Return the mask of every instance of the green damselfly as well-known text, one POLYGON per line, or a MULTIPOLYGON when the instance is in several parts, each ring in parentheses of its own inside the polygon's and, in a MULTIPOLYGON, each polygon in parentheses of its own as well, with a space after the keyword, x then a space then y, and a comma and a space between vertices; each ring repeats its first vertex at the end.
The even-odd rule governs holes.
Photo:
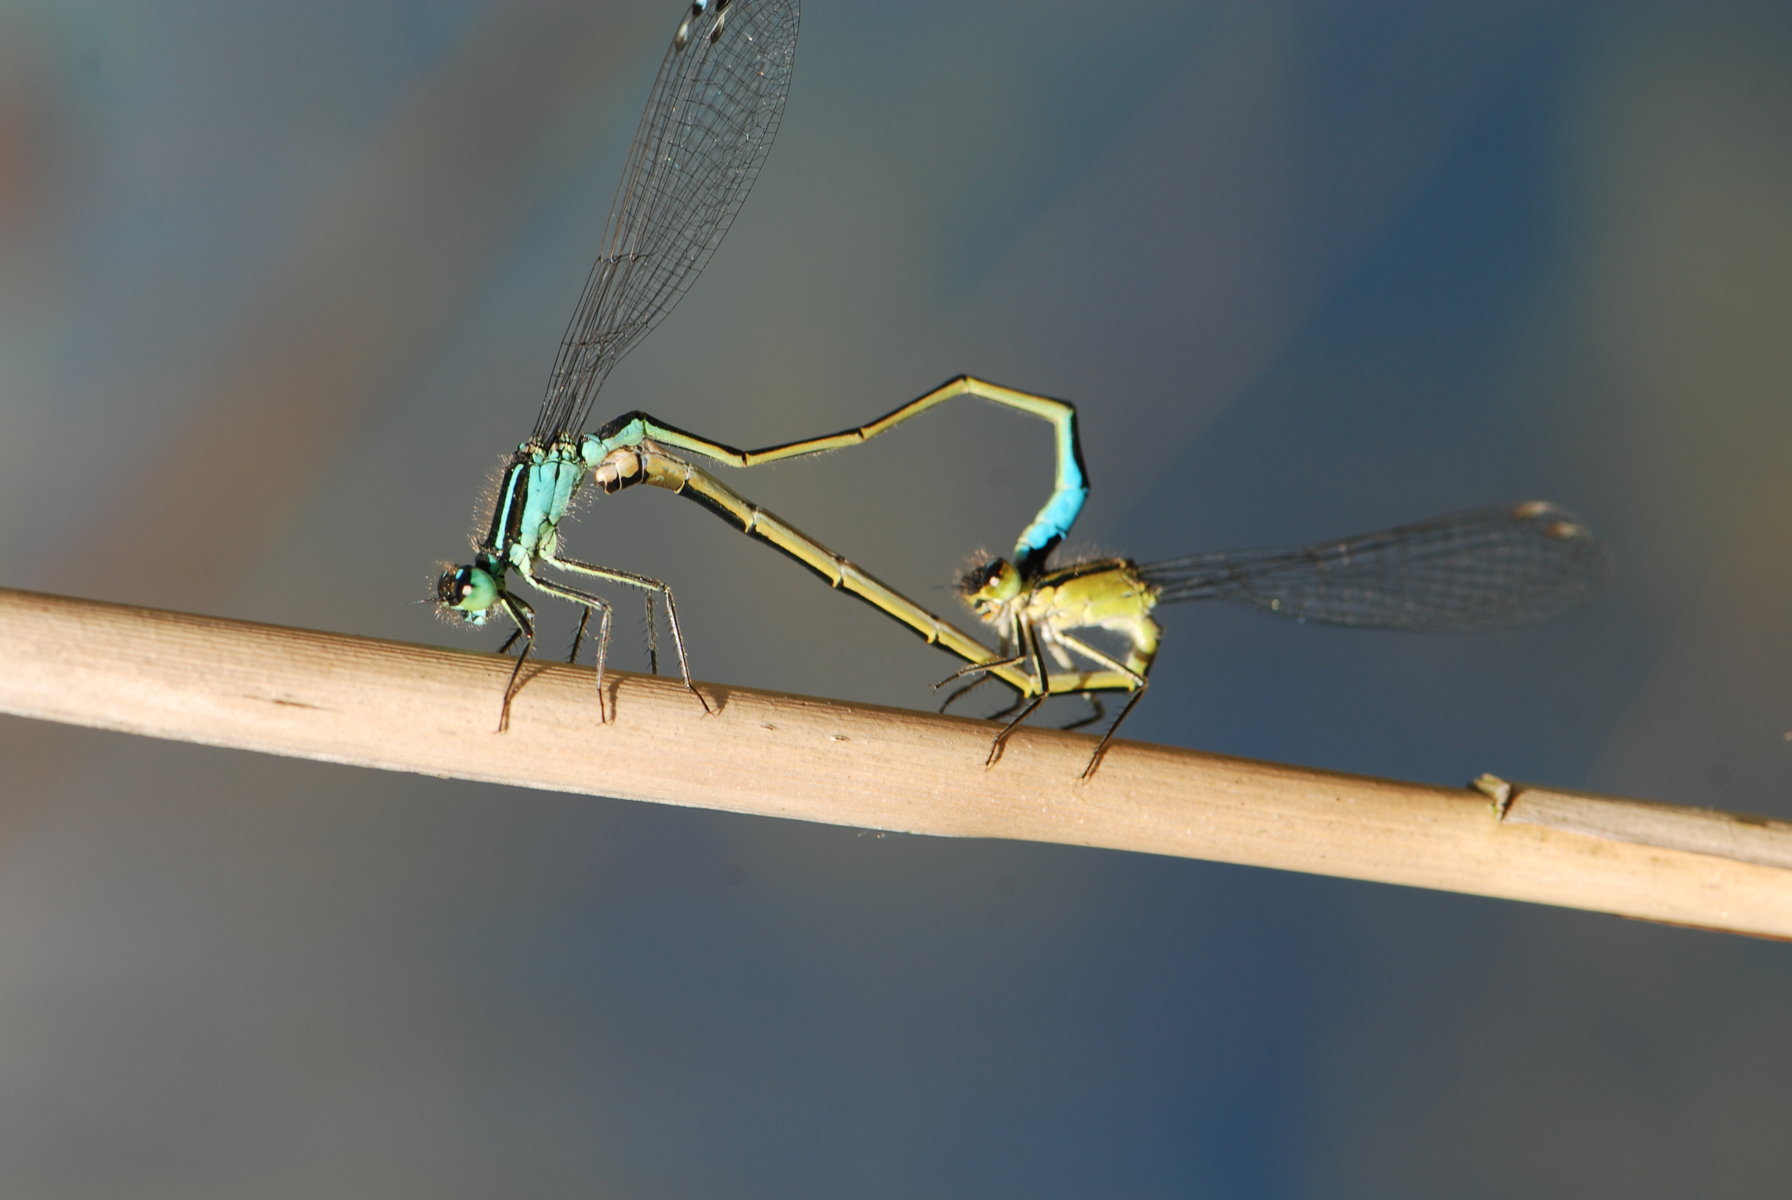
POLYGON ((976 563, 959 581, 960 596, 999 636, 1005 655, 958 671, 958 677, 994 675, 1020 692, 1012 717, 991 748, 992 762, 1009 733, 1050 695, 1075 693, 1089 697, 1096 711, 1080 725, 1101 717, 1097 692, 1127 692, 1127 700, 1091 756, 1085 775, 1092 773, 1121 723, 1143 695, 1162 633, 1152 611, 1160 604, 1207 599, 1227 600, 1300 621, 1388 630, 1463 632, 1518 626, 1560 615, 1591 597, 1610 575, 1609 556, 1584 522, 1555 504, 1535 501, 1466 512, 1312 545, 1208 553, 1151 563, 1109 557, 1043 569, 998 558, 976 563), (1124 644, 1120 655, 1109 654, 1072 631, 1102 629, 1124 644))

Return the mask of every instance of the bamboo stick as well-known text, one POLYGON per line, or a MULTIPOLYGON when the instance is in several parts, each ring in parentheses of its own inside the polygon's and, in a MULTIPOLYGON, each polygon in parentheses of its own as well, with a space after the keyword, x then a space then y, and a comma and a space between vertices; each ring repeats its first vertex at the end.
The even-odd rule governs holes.
POLYGON ((1792 937, 1792 823, 1523 786, 1492 800, 1481 792, 1362 777, 1118 741, 1091 780, 1079 779, 1093 741, 1087 735, 1020 729, 995 767, 983 767, 994 727, 987 722, 703 684, 711 716, 675 681, 611 672, 613 721, 600 725, 589 667, 533 666, 502 735, 496 729, 508 658, 0 589, 9 619, 0 625, 0 711, 106 729, 393 770, 921 834, 1024 839, 1183 856, 1516 899, 1765 936, 1792 937))

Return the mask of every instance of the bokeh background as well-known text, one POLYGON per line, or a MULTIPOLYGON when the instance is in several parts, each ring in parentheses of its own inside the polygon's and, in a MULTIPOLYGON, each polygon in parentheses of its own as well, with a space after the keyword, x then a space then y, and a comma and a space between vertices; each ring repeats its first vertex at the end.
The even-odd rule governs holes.
MULTIPOLYGON (((1083 849, 919 839, 353 770, 6 720, 0 732, 0 1185, 6 1196, 1665 1196, 1774 1195, 1792 1173, 1792 957, 1779 945, 1474 898, 1083 849)), ((1613 548, 1619 581, 1596 605, 1547 627, 1454 638, 1309 629, 1246 612, 1179 608, 1130 737, 1445 784, 1491 769, 1507 777, 1792 818, 1792 404, 1792 10, 1781 4, 812 0, 781 138, 729 241, 683 306, 613 375, 599 409, 643 408, 722 439, 756 445, 855 424, 963 370, 1077 401, 1096 490, 1078 544, 1142 557, 1342 535, 1484 503, 1544 496, 1582 511, 1613 548)), ((678 4, 663 0, 557 5, 389 2, 115 4, 0 2, 0 539, 6 585, 418 641, 462 640, 415 604, 440 561, 460 557, 489 471, 526 432, 678 4)), ((950 661, 690 506, 645 490, 589 507, 569 535, 576 554, 670 580, 703 679, 921 707, 950 661)), ((747 493, 939 606, 967 551, 1005 547, 1046 488, 1047 437, 1037 425, 978 406, 940 414, 866 449, 743 476, 747 493)), ((641 666, 625 625, 616 664, 641 666)))

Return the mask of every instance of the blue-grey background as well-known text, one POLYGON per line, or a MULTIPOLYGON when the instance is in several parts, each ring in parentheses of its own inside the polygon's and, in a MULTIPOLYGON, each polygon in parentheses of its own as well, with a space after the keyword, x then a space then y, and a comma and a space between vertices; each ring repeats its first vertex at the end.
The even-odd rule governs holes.
MULTIPOLYGON (((1792 959, 1780 945, 1449 895, 1092 850, 918 839, 399 776, 10 721, 0 727, 0 1184, 5 1196, 1324 1197, 1766 1195, 1792 1174, 1792 959)), ((1131 737, 1447 784, 1479 772, 1792 818, 1792 471, 1792 10, 1781 4, 812 0, 781 138, 729 241, 685 304, 613 375, 599 409, 645 408, 712 436, 752 445, 853 425, 963 370, 1077 401, 1096 490, 1078 544, 1143 557, 1340 535, 1483 503, 1545 496, 1581 510, 1613 547, 1619 583, 1593 608, 1536 629, 1455 639, 1308 629, 1245 612, 1170 609, 1166 648, 1131 737)), ((677 4, 101 3, 0 2, 0 540, 8 585, 409 640, 459 639, 413 602, 465 541, 488 472, 526 431, 677 4)), ((568 535, 575 554, 670 580, 703 679, 921 707, 950 661, 694 508, 653 492, 591 506, 568 535)), ((1005 547, 1044 492, 1048 440, 1034 424, 979 407, 943 413, 863 450, 755 473, 742 487, 896 583, 938 603, 968 550, 1005 547)))

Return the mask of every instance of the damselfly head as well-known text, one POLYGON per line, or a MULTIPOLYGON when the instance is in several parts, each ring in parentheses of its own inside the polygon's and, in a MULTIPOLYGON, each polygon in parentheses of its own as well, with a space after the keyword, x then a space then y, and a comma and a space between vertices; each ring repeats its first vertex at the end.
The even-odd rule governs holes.
POLYGON ((971 563, 957 581, 957 590, 964 601, 979 617, 987 620, 996 616, 1003 607, 1017 596, 1021 589, 1020 571, 1009 560, 980 553, 971 563))
POLYGON ((456 617, 468 624, 479 625, 484 623, 498 598, 499 585, 491 573, 478 565, 456 565, 443 571, 436 582, 436 599, 441 615, 456 617))

